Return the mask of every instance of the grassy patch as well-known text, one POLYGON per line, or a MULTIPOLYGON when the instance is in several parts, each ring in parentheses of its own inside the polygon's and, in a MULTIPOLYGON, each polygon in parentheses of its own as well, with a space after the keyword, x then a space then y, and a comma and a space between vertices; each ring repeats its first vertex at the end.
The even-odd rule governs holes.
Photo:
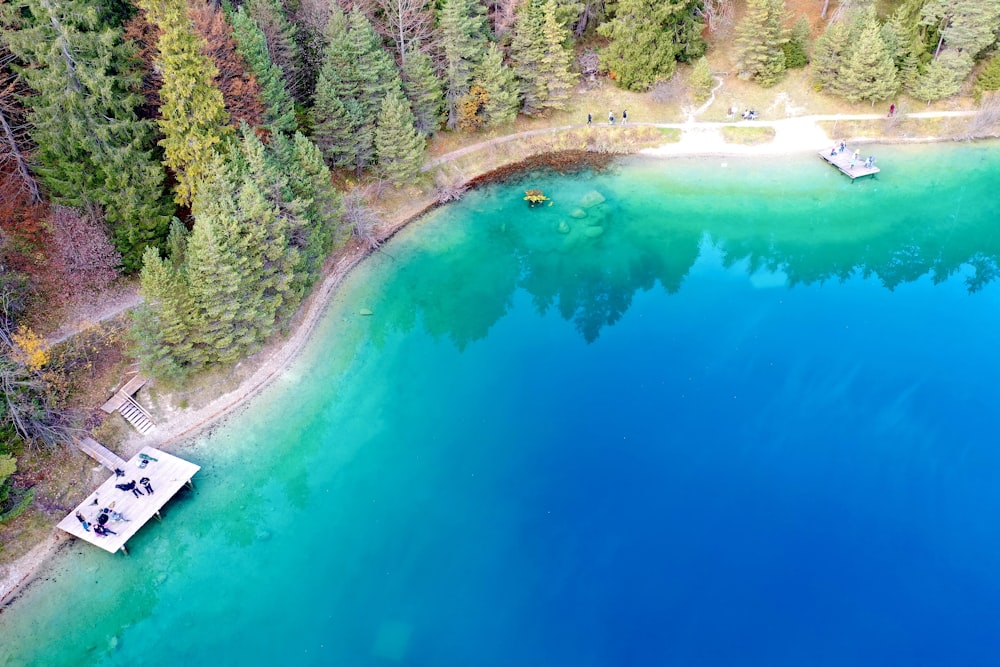
POLYGON ((757 145, 767 143, 773 140, 776 134, 774 128, 765 126, 742 127, 730 126, 723 126, 721 130, 724 140, 728 143, 747 145, 757 145))
POLYGON ((678 128, 658 128, 664 142, 669 143, 676 143, 680 141, 683 132, 678 128))
POLYGON ((943 136, 951 136, 955 129, 953 126, 964 123, 966 119, 897 117, 892 119, 886 118, 881 119, 863 120, 821 121, 817 123, 830 137, 850 139, 902 139, 931 138, 943 136))

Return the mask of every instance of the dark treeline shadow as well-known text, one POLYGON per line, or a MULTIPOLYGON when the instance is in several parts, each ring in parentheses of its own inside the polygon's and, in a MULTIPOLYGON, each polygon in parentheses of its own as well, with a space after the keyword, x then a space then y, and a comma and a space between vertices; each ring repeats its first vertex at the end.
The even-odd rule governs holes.
POLYGON ((420 231, 432 237, 394 265, 394 275, 387 277, 378 316, 369 322, 376 345, 388 332, 410 332, 419 324, 435 338, 447 338, 460 349, 486 336, 492 326, 510 310, 517 290, 525 290, 540 315, 554 309, 590 343, 624 316, 638 290, 662 289, 676 294, 707 243, 721 252, 724 266, 745 268, 747 273, 778 272, 784 274, 788 288, 856 278, 874 279, 890 290, 928 275, 936 285, 961 273, 970 294, 982 289, 999 275, 1000 236, 992 231, 990 204, 980 205, 974 215, 949 215, 940 210, 898 206, 895 199, 906 195, 891 192, 882 200, 865 203, 861 197, 851 203, 858 208, 850 217, 838 217, 812 193, 789 202, 790 215, 774 215, 774 209, 748 215, 749 195, 736 193, 722 203, 672 200, 669 194, 651 210, 649 200, 632 201, 595 178, 592 189, 553 197, 559 205, 529 209, 516 188, 500 187, 445 214, 457 216, 438 228, 420 231))

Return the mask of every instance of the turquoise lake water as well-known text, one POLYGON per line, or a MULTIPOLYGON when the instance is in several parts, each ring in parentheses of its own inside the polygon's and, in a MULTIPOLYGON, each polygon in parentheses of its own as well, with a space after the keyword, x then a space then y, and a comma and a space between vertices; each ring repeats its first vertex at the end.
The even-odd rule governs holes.
POLYGON ((76 543, 0 619, 0 665, 574 665, 837 665, 994 664, 1000 652, 1000 355, 996 352, 1000 317, 1000 145, 878 147, 881 176, 853 183, 812 155, 783 158, 630 159, 601 174, 529 175, 517 183, 483 189, 407 228, 349 277, 303 357, 273 386, 221 426, 177 453, 202 465, 194 492, 184 492, 132 541, 128 559, 76 543), (529 210, 521 198, 526 187, 542 188, 554 205, 529 210), (592 191, 606 200, 572 217, 592 191))

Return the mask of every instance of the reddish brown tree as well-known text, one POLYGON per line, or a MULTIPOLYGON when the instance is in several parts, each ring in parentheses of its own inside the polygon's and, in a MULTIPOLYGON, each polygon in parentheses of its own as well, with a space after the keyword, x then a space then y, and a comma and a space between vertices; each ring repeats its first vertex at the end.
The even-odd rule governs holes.
POLYGON ((41 196, 37 182, 29 167, 32 145, 27 131, 28 127, 25 117, 24 109, 18 98, 29 93, 9 67, 15 58, 10 52, 0 48, 0 171, 12 177, 3 179, 3 189, 0 189, 0 201, 21 200, 26 197, 29 204, 37 204, 41 202, 41 196))
POLYGON ((231 29, 220 9, 211 2, 196 1, 189 5, 189 14, 198 33, 202 36, 207 47, 202 54, 211 59, 217 67, 218 75, 212 81, 221 90, 226 109, 229 113, 232 124, 237 127, 244 121, 251 129, 263 126, 265 108, 261 98, 260 87, 237 48, 231 29))
POLYGON ((159 90, 162 85, 162 75, 155 63, 157 56, 157 43, 162 31, 154 24, 148 20, 146 11, 138 7, 135 15, 124 25, 124 38, 136 46, 136 56, 143 63, 142 74, 141 92, 145 100, 143 104, 136 109, 138 115, 142 118, 155 120, 159 118, 159 109, 161 102, 159 95, 159 90))

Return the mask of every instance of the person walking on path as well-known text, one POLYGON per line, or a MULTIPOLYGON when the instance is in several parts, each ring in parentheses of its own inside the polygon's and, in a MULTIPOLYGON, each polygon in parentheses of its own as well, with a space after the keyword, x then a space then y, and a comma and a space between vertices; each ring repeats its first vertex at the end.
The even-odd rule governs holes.
POLYGON ((587 115, 587 124, 589 127, 592 123, 592 115, 593 114, 589 113, 587 115))
POLYGON ((610 125, 614 125, 614 116, 613 111, 609 110, 608 120, 610 125))
POLYGON ((627 122, 627 110, 623 110, 622 117, 622 125, 625 125, 627 122))
POLYGON ((888 117, 893 117, 895 113, 896 107, 896 106, 893 102, 890 106, 889 110, 888 117))

